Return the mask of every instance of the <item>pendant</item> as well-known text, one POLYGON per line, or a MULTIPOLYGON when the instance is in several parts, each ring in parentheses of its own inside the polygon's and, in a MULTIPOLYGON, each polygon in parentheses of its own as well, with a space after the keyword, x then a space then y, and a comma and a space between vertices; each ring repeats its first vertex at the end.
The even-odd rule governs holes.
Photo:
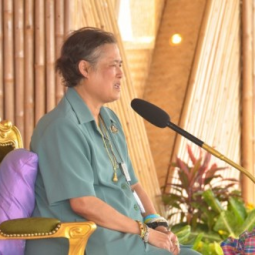
POLYGON ((116 127, 113 125, 111 125, 111 129, 110 127, 112 133, 117 133, 118 131, 117 127, 116 127))
POLYGON ((113 182, 118 182, 118 180, 117 173, 115 171, 113 178, 113 182))

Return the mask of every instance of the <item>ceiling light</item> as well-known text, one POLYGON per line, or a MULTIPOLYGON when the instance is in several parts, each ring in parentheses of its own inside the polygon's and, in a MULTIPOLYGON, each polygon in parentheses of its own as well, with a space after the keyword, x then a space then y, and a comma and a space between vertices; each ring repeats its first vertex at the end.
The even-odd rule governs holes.
POLYGON ((172 45, 176 45, 181 43, 182 41, 182 36, 179 34, 175 34, 171 36, 170 40, 170 44, 172 45))

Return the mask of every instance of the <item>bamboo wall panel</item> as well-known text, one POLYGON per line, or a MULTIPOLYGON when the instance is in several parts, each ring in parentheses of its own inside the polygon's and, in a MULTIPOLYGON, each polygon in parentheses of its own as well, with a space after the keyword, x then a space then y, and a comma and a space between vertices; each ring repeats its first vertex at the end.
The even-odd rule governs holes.
POLYGON ((55 72, 54 68, 55 62, 55 19, 54 4, 54 0, 47 0, 46 3, 46 8, 45 12, 46 20, 46 46, 47 44, 46 51, 46 96, 47 100, 46 109, 47 112, 53 109, 56 104, 55 99, 55 72))
MULTIPOLYGON (((238 0, 232 1, 226 1, 214 0, 207 3, 207 12, 205 16, 204 25, 200 35, 198 48, 196 54, 189 83, 187 95, 181 120, 181 126, 189 132, 202 140, 235 162, 241 165, 241 146, 240 142, 241 129, 240 102, 241 72, 241 53, 240 48, 241 44, 240 35, 240 4, 238 0)), ((212 156, 211 163, 217 163, 218 166, 227 166, 228 170, 222 175, 225 177, 239 179, 240 172, 224 162, 212 156)), ((186 151, 187 139, 178 137, 175 149, 177 155, 188 162, 188 156, 186 151)), ((194 151, 198 153, 200 149, 197 145, 192 145, 194 151)))
POLYGON ((47 85, 46 86, 45 67, 45 12, 45 7, 44 0, 36 0, 35 3, 35 43, 35 98, 35 122, 39 122, 38 121, 43 115, 45 113, 46 97, 45 93, 47 85))
POLYGON ((18 0, 14 2, 14 29, 15 27, 14 34, 14 43, 15 41, 14 49, 15 53, 14 54, 14 67, 16 71, 14 82, 14 84, 18 84, 20 85, 15 88, 15 105, 16 125, 20 127, 19 128, 22 133, 24 133, 24 77, 24 18, 23 20, 24 14, 24 1, 22 0, 18 0))
POLYGON ((14 119, 14 63, 14 50, 13 52, 14 47, 14 43, 13 36, 14 36, 13 17, 14 13, 13 12, 13 1, 11 0, 4 0, 3 3, 3 26, 4 34, 3 36, 4 40, 3 47, 3 51, 5 54, 3 56, 4 65, 3 66, 3 71, 4 90, 4 103, 6 118, 11 120, 14 119))
MULTIPOLYGON (((29 149, 30 138, 34 128, 34 122, 35 116, 34 107, 35 103, 34 92, 35 91, 34 84, 34 76, 35 78, 34 69, 34 47, 35 49, 34 42, 34 29, 35 31, 34 22, 34 7, 35 5, 34 0, 26 0, 24 9, 25 9, 24 15, 25 13, 24 22, 25 22, 24 31, 25 40, 24 47, 25 56, 24 63, 24 129, 21 133, 23 138, 25 147, 29 149)), ((18 86, 18 83, 15 85, 18 86)))
MULTIPOLYGON (((64 24, 65 18, 65 12, 64 14, 65 9, 65 5, 64 0, 56 0, 55 5, 56 10, 55 21, 56 19, 55 28, 55 49, 56 55, 54 56, 58 56, 60 55, 61 47, 64 41, 65 35, 65 22, 64 24)), ((56 79, 55 90, 55 96, 56 94, 55 102, 58 103, 63 96, 64 94, 64 88, 61 82, 61 78, 58 74, 55 78, 56 79)))
MULTIPOLYGON (((55 41, 55 48, 56 56, 59 56, 60 54, 61 47, 63 43, 65 35, 65 30, 64 23, 65 17, 64 13, 65 9, 64 1, 62 0, 56 0, 56 17, 55 32, 56 36, 55 41)), ((62 98, 64 94, 64 90, 63 86, 61 82, 61 78, 58 74, 55 78, 56 80, 55 88, 56 98, 55 97, 56 103, 62 98)))
POLYGON ((74 1, 58 0, 19 0, 15 1, 3 0, 0 3, 0 63, 2 67, 0 71, 0 118, 10 120, 17 125, 20 130, 24 140, 25 147, 29 148, 30 139, 35 125, 42 115, 51 110, 62 97, 64 93, 64 88, 61 82, 61 78, 55 75, 54 67, 55 59, 59 56, 60 50, 66 34, 70 32, 73 21, 68 20, 71 16, 74 1))
MULTIPOLYGON (((157 105, 166 111, 170 116, 173 123, 179 123, 188 83, 194 56, 194 52, 197 46, 197 40, 203 17, 205 6, 205 0, 197 0, 193 1, 185 0, 181 0, 175 1, 167 0, 164 9, 162 16, 161 24, 159 28, 148 76, 144 88, 144 99, 157 105), (176 33, 182 34, 183 39, 182 43, 178 45, 173 45, 169 43, 171 36, 176 33)), ((156 127, 145 121, 146 128, 156 168, 159 181, 161 186, 165 185, 168 168, 171 161, 172 153, 174 146, 176 133, 168 128, 162 129, 156 127)))
MULTIPOLYGON (((130 14, 132 22, 131 26, 132 28, 133 38, 131 41, 127 40, 124 40, 124 45, 127 57, 130 73, 131 73, 132 81, 134 87, 138 98, 143 98, 146 84, 146 80, 147 80, 153 52, 155 47, 155 43, 162 15, 162 11, 165 5, 166 0, 149 1, 145 0, 139 1, 131 0, 130 5, 131 12, 130 14)), ((124 28, 123 30, 124 34, 125 32, 124 28)))
POLYGON ((24 142, 25 147, 28 148, 34 127, 39 119, 56 105, 64 93, 65 89, 61 83, 61 78, 54 71, 54 63, 60 52, 60 49, 65 38, 72 30, 85 26, 99 27, 116 34, 124 64, 124 75, 122 87, 122 97, 120 101, 109 105, 120 117, 127 139, 130 155, 139 179, 151 197, 156 203, 160 192, 155 169, 143 123, 130 107, 131 98, 136 97, 135 90, 132 84, 123 46, 115 15, 115 7, 112 0, 76 0, 72 1, 66 0, 1 0, 0 5, 0 43, 0 63, 4 67, 0 71, 0 94, 1 118, 10 120, 20 129, 24 142))
MULTIPOLYGON (((243 66, 243 70, 242 103, 242 162, 244 167, 251 173, 255 176, 255 159, 254 161, 255 149, 254 143, 255 139, 255 126, 254 122, 255 106, 255 101, 254 80, 255 82, 254 71, 255 67, 254 54, 255 46, 254 42, 255 30, 255 14, 254 9, 255 5, 255 1, 251 0, 244 0, 242 6, 242 28, 243 32, 242 37, 243 66)), ((246 177, 242 177, 242 186, 245 200, 248 202, 255 203, 255 185, 246 177)))
POLYGON ((153 49, 126 49, 127 54, 127 58, 132 79, 132 82, 136 92, 138 98, 143 98, 144 96, 144 92, 146 84, 145 83, 146 80, 148 75, 148 71, 150 67, 151 62, 151 58, 153 51, 153 49))

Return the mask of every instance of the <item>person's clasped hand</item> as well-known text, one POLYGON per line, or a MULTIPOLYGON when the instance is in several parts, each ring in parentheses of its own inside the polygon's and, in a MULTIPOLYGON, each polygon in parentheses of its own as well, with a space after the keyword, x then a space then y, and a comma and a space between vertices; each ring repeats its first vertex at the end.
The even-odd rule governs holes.
POLYGON ((148 242, 152 245, 157 246, 155 247, 161 248, 173 253, 173 255, 178 255, 180 251, 180 247, 179 245, 178 238, 170 231, 166 231, 162 232, 157 230, 151 229, 150 230, 149 238, 148 242))

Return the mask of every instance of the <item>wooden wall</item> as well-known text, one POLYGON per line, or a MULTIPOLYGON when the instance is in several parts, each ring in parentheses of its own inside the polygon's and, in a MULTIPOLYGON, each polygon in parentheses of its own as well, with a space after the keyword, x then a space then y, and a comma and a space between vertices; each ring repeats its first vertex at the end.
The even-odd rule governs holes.
MULTIPOLYGON (((241 83, 241 46, 240 31, 241 27, 240 4, 239 0, 223 1, 217 0, 207 1, 203 24, 199 37, 198 44, 188 83, 188 88, 185 101, 183 107, 180 124, 191 133, 219 151, 224 155, 239 164, 241 163, 241 117, 240 113, 241 107, 241 99, 240 95, 241 83)), ((175 147, 176 153, 180 157, 187 159, 186 145, 188 141, 182 137, 178 137, 175 147)), ((211 163, 217 163, 218 166, 228 166, 228 169, 223 176, 239 178, 239 172, 224 162, 212 156, 211 163)), ((193 144, 194 150, 198 152, 199 148, 193 144)))
MULTIPOLYGON (((242 165, 255 177, 255 0, 243 0, 242 3, 242 33, 241 37, 242 41, 242 86, 241 90, 242 108, 241 114, 242 118, 242 137, 241 141, 242 157, 242 165)), ((255 184, 248 179, 247 177, 243 177, 241 181, 242 185, 242 189, 246 202, 252 203, 254 206, 255 202, 255 184)))
MULTIPOLYGON (((255 127, 254 123, 255 107, 254 72, 254 11, 255 1, 247 1, 231 0, 225 1, 213 0, 207 2, 206 10, 200 34, 193 64, 188 84, 188 88, 180 121, 180 125, 190 132, 214 148, 233 161, 242 166, 254 176, 255 174, 255 163, 254 159, 255 151, 254 143, 255 127)), ((236 178, 240 180, 239 186, 235 187, 241 189, 244 200, 248 203, 255 204, 254 185, 248 178, 233 167, 213 156, 212 162, 216 162, 220 166, 227 166, 229 170, 225 172, 224 176, 228 178, 236 178)), ((187 140, 178 135, 173 154, 183 158, 187 158, 186 146, 187 140)), ((197 146, 193 146, 194 150, 199 150, 197 146)), ((171 179, 171 169, 169 168, 169 175, 171 179)))
POLYGON ((18 126, 24 140, 25 147, 28 148, 31 136, 34 126, 42 115, 52 109, 62 96, 64 91, 59 78, 55 76, 54 69, 54 62, 59 53, 60 48, 65 36, 70 29, 68 22, 64 22, 67 18, 70 10, 68 6, 68 1, 56 0, 57 1, 49 0, 1 0, 0 3, 0 63, 1 67, 0 76, 0 114, 1 118, 10 120, 18 126))
MULTIPOLYGON (((219 151, 224 155, 247 169, 251 174, 255 175, 255 163, 254 159, 255 151, 254 140, 255 127, 254 123, 255 107, 254 76, 254 32, 255 18, 254 12, 255 0, 244 1, 236 0, 210 0, 206 1, 200 0, 191 1, 185 0, 166 0, 161 23, 158 33, 147 80, 145 84, 143 97, 147 100, 159 106, 169 113, 172 121, 219 151), (181 44, 174 46, 169 44, 169 38, 174 33, 180 33, 184 39, 181 44)), ((186 145, 188 141, 171 130, 161 130, 146 122, 146 127, 159 180, 161 185, 168 184, 168 189, 175 176, 170 164, 175 161, 177 155, 182 158, 187 160, 186 145)), ((245 177, 237 170, 224 162, 213 157, 211 163, 215 162, 220 166, 226 166, 230 168, 225 173, 225 177, 234 177, 240 179, 241 189, 246 202, 255 203, 254 194, 254 184, 245 177)), ((196 145, 192 145, 194 150, 197 154, 199 149, 196 145)))
MULTIPOLYGON (((197 0, 193 1, 185 0, 167 0, 163 10, 161 23, 158 30, 155 46, 147 79, 144 88, 144 99, 157 105, 166 111, 170 116, 173 123, 178 124, 180 120, 189 78, 194 57, 201 25, 203 22, 203 18, 205 7, 205 0, 197 0), (171 36, 176 33, 180 33, 184 39, 180 45, 173 45, 169 43, 171 36)), ((170 162, 176 159, 172 156, 176 138, 176 133, 167 128, 161 129, 154 126, 147 122, 146 127, 159 180, 161 186, 165 185, 167 173, 170 162)))

